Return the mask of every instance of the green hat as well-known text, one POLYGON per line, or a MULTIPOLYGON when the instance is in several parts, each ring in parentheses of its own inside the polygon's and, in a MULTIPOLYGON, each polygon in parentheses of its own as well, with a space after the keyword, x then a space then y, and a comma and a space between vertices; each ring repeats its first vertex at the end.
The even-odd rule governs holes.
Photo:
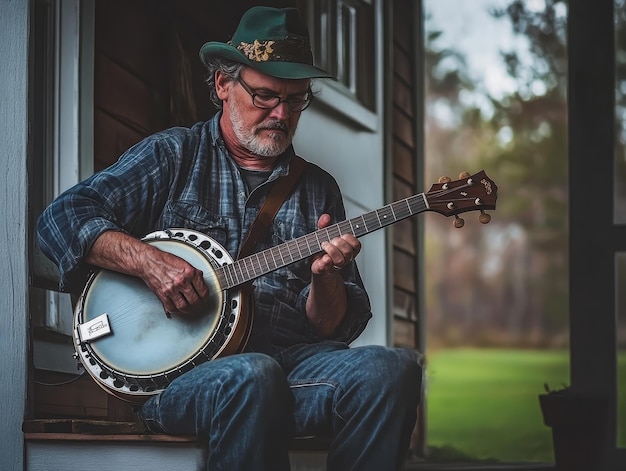
POLYGON ((216 42, 208 42, 203 45, 200 51, 200 57, 206 67, 208 59, 212 57, 219 57, 243 64, 270 76, 286 79, 327 78, 332 77, 326 71, 314 66, 307 27, 296 8, 284 8, 280 9, 260 6, 251 8, 242 16, 239 25, 232 38, 228 43, 216 42))

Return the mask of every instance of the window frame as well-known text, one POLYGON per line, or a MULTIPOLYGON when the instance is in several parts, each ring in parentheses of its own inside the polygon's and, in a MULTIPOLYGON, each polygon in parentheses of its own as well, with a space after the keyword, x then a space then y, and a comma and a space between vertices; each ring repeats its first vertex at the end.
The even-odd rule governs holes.
POLYGON ((379 122, 377 115, 379 105, 376 95, 379 65, 376 52, 377 38, 381 33, 380 18, 382 14, 380 2, 369 0, 324 0, 320 2, 308 2, 303 9, 307 18, 315 64, 330 73, 336 79, 324 81, 323 87, 315 101, 334 110, 364 128, 373 131, 378 130, 379 122), (344 35, 344 27, 345 11, 350 11, 348 23, 350 27, 344 35))
POLYGON ((58 288, 59 274, 55 266, 39 250, 34 232, 37 217, 50 202, 64 191, 93 173, 93 66, 95 15, 95 0, 42 0, 35 3, 35 20, 40 28, 35 30, 35 60, 34 99, 33 145, 35 149, 32 170, 34 185, 30 204, 31 240, 32 254, 30 264, 32 286, 30 300, 33 317, 33 360, 35 368, 76 374, 76 365, 71 355, 72 346, 62 339, 72 334, 73 308, 69 293, 61 293, 58 288))

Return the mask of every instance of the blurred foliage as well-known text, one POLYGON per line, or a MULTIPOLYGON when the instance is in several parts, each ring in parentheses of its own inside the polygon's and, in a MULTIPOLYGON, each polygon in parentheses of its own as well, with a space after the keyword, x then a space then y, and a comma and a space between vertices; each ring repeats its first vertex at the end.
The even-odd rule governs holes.
POLYGON ((460 52, 438 47, 442 31, 428 31, 426 41, 426 180, 432 180, 456 170, 475 171, 483 167, 500 188, 497 209, 490 226, 467 224, 462 231, 452 233, 448 221, 427 217, 427 270, 432 279, 427 281, 429 327, 431 338, 440 338, 444 343, 485 344, 513 343, 528 345, 563 343, 567 341, 568 308, 568 173, 566 88, 567 80, 566 18, 568 2, 561 0, 545 0, 542 8, 521 0, 513 0, 505 8, 491 8, 490 13, 496 20, 509 23, 513 35, 524 36, 527 50, 501 51, 501 58, 508 74, 517 84, 516 91, 496 97, 470 79, 465 61, 460 52))

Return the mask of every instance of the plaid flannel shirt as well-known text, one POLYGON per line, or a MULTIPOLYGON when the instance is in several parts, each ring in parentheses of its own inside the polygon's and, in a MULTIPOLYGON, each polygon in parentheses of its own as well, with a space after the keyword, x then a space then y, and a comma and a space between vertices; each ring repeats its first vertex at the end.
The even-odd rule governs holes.
MULTIPOLYGON (((221 136, 218 113, 212 120, 186 128, 173 128, 148 137, 125 152, 114 165, 94 175, 60 195, 42 214, 38 222, 38 242, 43 252, 58 265, 61 275, 61 289, 74 292, 82 286, 91 268, 83 260, 96 239, 106 230, 123 231, 139 238, 153 231, 176 227, 201 231, 223 245, 234 258, 250 226, 260 209, 271 186, 270 182, 289 172, 289 162, 293 152, 291 146, 281 158, 267 181, 249 193, 239 170, 227 151, 221 136)), ((309 260, 303 260, 255 279, 255 314, 253 331, 247 347, 251 350, 272 353, 293 345, 319 341, 310 330, 306 319, 305 308, 311 277, 309 260)), ((258 246, 259 251, 317 230, 318 218, 324 213, 329 213, 334 223, 346 218, 340 190, 331 175, 311 163, 307 170, 300 179, 291 195, 279 210, 270 229, 258 246)), ((341 270, 347 292, 349 310, 336 336, 336 341, 351 342, 362 332, 371 316, 370 304, 355 263, 341 270)))

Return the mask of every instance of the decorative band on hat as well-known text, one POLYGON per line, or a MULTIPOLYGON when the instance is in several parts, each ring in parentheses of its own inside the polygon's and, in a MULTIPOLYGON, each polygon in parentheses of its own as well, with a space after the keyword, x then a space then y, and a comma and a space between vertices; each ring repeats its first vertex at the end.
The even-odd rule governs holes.
MULTIPOLYGON (((308 43, 305 39, 294 37, 289 37, 279 40, 270 40, 260 41, 255 39, 253 43, 239 42, 241 43, 235 47, 241 52, 251 61, 260 62, 272 61, 293 62, 311 64, 312 59, 308 43)), ((230 40, 228 44, 234 46, 230 40)))

